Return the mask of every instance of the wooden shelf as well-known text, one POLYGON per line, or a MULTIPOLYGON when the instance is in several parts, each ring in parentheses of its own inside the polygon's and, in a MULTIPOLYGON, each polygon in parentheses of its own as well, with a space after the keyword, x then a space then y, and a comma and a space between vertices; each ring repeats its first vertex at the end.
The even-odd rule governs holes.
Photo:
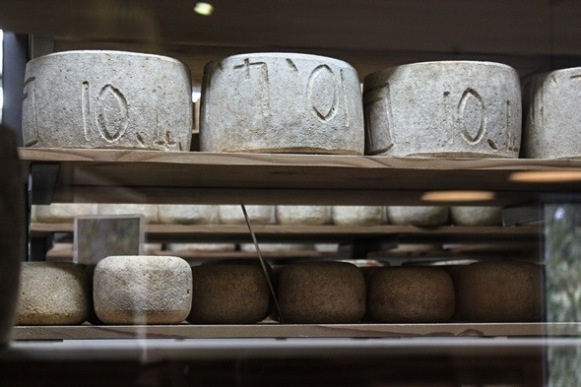
POLYGON ((240 204, 303 204, 352 205, 364 203, 371 205, 433 205, 445 203, 423 200, 424 193, 431 191, 494 191, 494 199, 484 202, 451 200, 446 205, 472 204, 505 206, 538 201, 543 195, 553 192, 581 192, 581 181, 546 183, 522 183, 509 180, 512 173, 527 171, 581 171, 581 160, 485 159, 402 159, 368 156, 304 155, 137 151, 133 150, 31 149, 18 150, 25 168, 32 167, 33 175, 35 166, 52 166, 58 173, 52 198, 53 202, 91 202, 240 204))
POLYGON ((581 323, 454 323, 432 324, 295 324, 262 323, 253 325, 157 325, 119 325, 39 326, 16 326, 13 330, 13 339, 18 340, 68 340, 91 339, 133 339, 137 338, 176 339, 203 338, 370 338, 393 337, 418 337, 422 336, 437 337, 533 337, 556 336, 577 337, 581 336, 581 323))
MULTIPOLYGON (((503 227, 489 226, 472 227, 464 226, 443 226, 432 228, 424 228, 412 226, 381 225, 377 226, 342 226, 330 225, 308 226, 256 225, 252 227, 259 242, 350 242, 356 240, 378 240, 396 238, 401 243, 424 242, 436 242, 440 244, 448 242, 471 241, 481 243, 485 241, 538 241, 542 233, 542 228, 538 226, 503 227)), ((182 225, 146 224, 145 229, 147 243, 172 242, 226 242, 253 243, 246 225, 182 225)), ((42 237, 57 233, 73 233, 74 226, 70 223, 31 223, 30 228, 30 237, 42 237)))

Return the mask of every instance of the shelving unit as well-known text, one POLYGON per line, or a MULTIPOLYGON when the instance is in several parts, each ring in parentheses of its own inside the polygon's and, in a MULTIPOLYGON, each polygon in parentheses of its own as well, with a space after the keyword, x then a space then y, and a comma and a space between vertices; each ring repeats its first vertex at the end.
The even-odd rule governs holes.
MULTIPOLYGON (((581 65, 580 26, 581 6, 574 2, 524 1, 463 2, 452 0, 433 2, 362 1, 276 2, 257 0, 242 2, 213 1, 217 12, 210 19, 191 14, 192 3, 172 1, 77 2, 66 0, 5 0, 0 5, 0 28, 30 35, 34 54, 73 49, 120 49, 169 55, 185 62, 192 70, 193 85, 200 86, 204 63, 242 52, 279 51, 306 52, 341 58, 353 64, 361 77, 388 66, 428 60, 467 59, 499 61, 515 67, 521 76, 562 66, 581 65)), ((293 325, 266 323, 253 326, 117 326, 15 327, 13 348, 0 353, 0 373, 9 380, 31 381, 36 374, 67 384, 62 369, 85 381, 98 380, 106 368, 119 383, 132 383, 151 364, 168 364, 154 375, 164 377, 215 385, 308 384, 304 380, 323 385, 379 385, 390 382, 467 384, 544 385, 549 379, 550 362, 555 353, 579 353, 579 322, 566 323, 293 325)), ((31 203, 78 202, 209 204, 446 205, 498 205, 510 210, 510 224, 539 219, 539 204, 553 198, 578 200, 573 194, 581 192, 581 160, 421 159, 393 159, 365 156, 181 153, 126 150, 91 150, 19 149, 23 171, 29 175, 31 203), (492 193, 491 201, 449 199, 445 203, 426 200, 426 192, 474 191, 492 193), (524 182, 516 177, 539 172, 562 176, 561 180, 524 182)), ((259 241, 389 241, 448 244, 447 257, 521 253, 541 250, 542 225, 536 223, 515 227, 441 227, 430 230, 389 225, 373 227, 302 227, 254 226, 259 241)), ((181 226, 147 225, 146 232, 151 241, 241 241, 249 237, 244 226, 181 226)), ((55 233, 72 234, 72 225, 32 223, 29 236, 43 239, 55 233)), ((441 251, 412 254, 416 260, 443 257, 441 251)), ((392 252, 393 256, 410 258, 410 252, 392 252)), ((385 256, 383 250, 368 257, 385 256)))

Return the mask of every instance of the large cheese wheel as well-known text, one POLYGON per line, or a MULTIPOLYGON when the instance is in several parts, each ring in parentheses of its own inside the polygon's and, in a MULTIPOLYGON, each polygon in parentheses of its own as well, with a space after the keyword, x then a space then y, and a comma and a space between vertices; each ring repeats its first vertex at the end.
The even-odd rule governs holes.
POLYGON ((312 55, 288 53, 255 53, 237 55, 209 64, 205 67, 202 91, 200 126, 200 147, 201 151, 226 152, 266 152, 348 154, 364 154, 364 127, 360 85, 357 73, 348 63, 336 59, 312 55))
POLYGON ((282 268, 278 274, 277 293, 278 302, 280 306, 282 316, 284 323, 357 323, 362 319, 365 313, 365 307, 366 293, 364 276, 360 269, 353 264, 342 262, 311 262, 307 263, 294 263, 282 268))
POLYGON ((94 271, 93 288, 94 307, 97 317, 106 324, 175 324, 183 322, 190 312, 192 296, 192 273, 189 264, 181 258, 170 256, 111 256, 99 261, 94 271))
POLYGON ((491 261, 473 263, 461 268, 456 275, 457 311, 456 315, 458 319, 471 322, 518 322, 541 321, 542 317, 542 275, 540 266, 528 262, 510 261, 491 261))
POLYGON ((115 216, 120 215, 143 215, 145 223, 159 223, 158 206, 153 204, 130 204, 124 203, 116 204, 102 203, 98 205, 98 211, 99 215, 111 215, 115 216))
POLYGON ((518 158, 521 138, 521 97, 518 73, 512 68, 500 63, 468 61, 441 61, 408 64, 385 69, 366 76, 364 84, 364 102, 367 127, 366 153, 398 157, 493 157, 518 158))
POLYGON ((17 316, 17 324, 22 325, 64 325, 79 324, 85 321, 89 315, 90 303, 90 282, 83 266, 64 262, 22 262, 20 293, 17 316))
POLYGON ((562 69, 532 76, 525 79, 523 86, 524 119, 522 156, 526 158, 558 159, 560 158, 577 159, 581 158, 581 136, 579 136, 579 128, 581 124, 581 113, 578 102, 581 91, 581 66, 576 68, 562 69))
POLYGON ((187 320, 193 323, 212 324, 243 324, 256 323, 264 319, 269 314, 270 298, 270 290, 262 267, 259 262, 252 260, 204 264, 192 267, 193 279, 193 289, 192 308, 187 320))
POLYGON ((189 69, 182 63, 172 58, 156 55, 117 51, 84 50, 54 53, 33 59, 27 64, 24 85, 23 116, 22 124, 25 147, 78 148, 121 148, 184 151, 190 151, 192 127, 192 105, 189 69))
POLYGON ((441 269, 429 267, 386 267, 375 269, 369 277, 368 292, 368 316, 376 322, 411 323, 444 322, 449 320, 453 316, 455 305, 454 284, 449 274, 441 269))

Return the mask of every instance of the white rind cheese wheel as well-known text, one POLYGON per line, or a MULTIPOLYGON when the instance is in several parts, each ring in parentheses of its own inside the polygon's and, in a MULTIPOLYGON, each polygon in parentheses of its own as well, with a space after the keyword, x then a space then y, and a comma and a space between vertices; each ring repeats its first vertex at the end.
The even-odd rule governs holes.
POLYGON ((94 306, 97 317, 106 324, 178 324, 185 320, 190 311, 192 296, 192 275, 190 266, 186 261, 180 258, 171 256, 110 256, 100 261, 95 268, 93 284, 93 292, 94 306))
POLYGON ((430 227, 442 225, 448 222, 449 212, 449 208, 441 206, 387 206, 387 213, 390 223, 397 225, 410 225, 426 227, 430 227))
POLYGON ((533 76, 526 79, 523 86, 523 100, 525 115, 525 125, 523 129, 523 147, 522 156, 526 158, 559 159, 560 158, 581 159, 581 137, 578 132, 581 124, 581 113, 578 102, 581 91, 581 67, 575 68, 558 70, 533 76))
POLYGON ((463 226, 485 226, 502 225, 502 207, 486 206, 452 206, 450 209, 450 215, 453 224, 463 226))
POLYGON ((384 224, 386 221, 386 212, 384 206, 333 206, 332 211, 333 223, 337 225, 350 226, 367 226, 384 224))
POLYGON ((160 204, 158 207, 160 222, 164 224, 210 224, 218 222, 218 207, 213 205, 174 205, 170 204, 164 205, 160 204))
POLYGON ((193 120, 190 71, 183 63, 165 56, 118 51, 85 50, 60 52, 39 57, 28 62, 25 75, 22 125, 25 147, 72 148, 115 148, 184 151, 190 151, 193 120))
POLYGON ((39 222, 51 223, 72 222, 76 216, 82 216, 97 215, 97 204, 71 203, 53 203, 49 205, 34 205, 35 220, 39 222))
POLYGON ((71 325, 83 323, 88 318, 90 307, 90 282, 83 266, 71 263, 57 262, 23 262, 21 268, 21 279, 20 294, 17 312, 17 325, 71 325))
MULTIPOLYGON (((251 224, 272 224, 276 222, 275 213, 275 207, 268 205, 247 205, 245 208, 251 224)), ((246 224, 246 222, 243 211, 240 205, 220 205, 218 209, 220 223, 227 224, 246 224)))
POLYGON ((385 69, 367 76, 364 83, 364 103, 367 129, 366 153, 398 157, 491 157, 518 158, 521 139, 521 99, 519 79, 517 71, 506 65, 497 63, 468 61, 443 61, 408 64, 385 69))
POLYGON ((347 63, 336 59, 312 55, 291 53, 254 53, 228 57, 219 62, 209 63, 205 68, 201 105, 200 130, 201 151, 224 152, 316 153, 335 154, 364 154, 364 124, 360 85, 356 70, 347 63))
POLYGON ((322 225, 331 223, 332 219, 332 206, 300 205, 280 205, 276 207, 276 218, 278 223, 282 225, 322 225))

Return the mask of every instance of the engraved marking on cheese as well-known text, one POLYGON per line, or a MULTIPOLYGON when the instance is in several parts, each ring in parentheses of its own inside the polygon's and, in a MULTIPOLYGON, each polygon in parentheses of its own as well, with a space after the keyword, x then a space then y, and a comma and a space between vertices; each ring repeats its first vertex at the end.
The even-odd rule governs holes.
POLYGON ((394 124, 393 115, 391 107, 391 98, 389 81, 364 91, 364 104, 367 112, 366 117, 367 124, 366 127, 368 144, 370 149, 376 153, 385 152, 392 148, 396 143, 394 135, 394 124), (372 131, 372 125, 374 126, 372 131))
POLYGON ((312 71, 307 84, 307 100, 310 106, 311 113, 321 121, 326 123, 336 115, 338 102, 337 93, 338 93, 336 79, 332 70, 328 65, 319 65, 312 71))
POLYGON ((345 122, 344 124, 346 128, 350 128, 350 121, 349 108, 348 97, 347 99, 348 94, 346 90, 345 83, 345 78, 343 69, 341 69, 340 72, 340 76, 342 88, 343 98, 344 110, 345 122))
POLYGON ((264 118, 269 117, 271 113, 270 104, 270 94, 269 81, 268 66, 266 62, 251 62, 249 58, 245 58, 243 64, 233 66, 234 69, 245 69, 246 79, 251 79, 252 74, 251 69, 254 68, 258 70, 258 82, 260 90, 260 103, 262 115, 264 118))
POLYGON ((33 76, 26 79, 24 83, 23 104, 23 127, 30 128, 29 133, 31 134, 31 138, 25 144, 26 147, 31 147, 39 143, 40 140, 37 122, 36 105, 35 85, 36 77, 33 76))
POLYGON ((136 132, 136 137, 137 141, 141 146, 145 147, 145 142, 143 136, 138 132, 137 134, 136 132))
POLYGON ((458 118, 462 123, 462 129, 461 133, 464 140, 471 145, 476 145, 481 141, 485 133, 486 125, 486 108, 480 95, 473 88, 467 88, 464 92, 458 104, 458 118))
POLYGON ((447 136, 447 140, 448 144, 453 144, 454 140, 454 121, 452 115, 450 104, 450 91, 444 91, 443 96, 443 100, 445 116, 445 125, 447 136))
POLYGON ((128 105, 126 99, 119 89, 118 89, 107 83, 101 90, 98 97, 98 102, 96 119, 100 134, 107 142, 115 142, 124 134, 128 126, 128 105))
POLYGON ((291 67, 292 70, 298 72, 298 69, 294 62, 289 58, 286 59, 287 64, 291 67))
POLYGON ((84 81, 82 83, 81 106, 82 104, 82 116, 84 135, 86 141, 90 141, 89 133, 91 129, 90 118, 91 114, 90 107, 90 99, 89 86, 90 86, 88 81, 84 81))
POLYGON ((511 128, 512 128, 512 105, 509 99, 506 102, 506 119, 507 141, 507 151, 512 152, 518 152, 519 148, 517 144, 516 137, 513 132, 511 128))

